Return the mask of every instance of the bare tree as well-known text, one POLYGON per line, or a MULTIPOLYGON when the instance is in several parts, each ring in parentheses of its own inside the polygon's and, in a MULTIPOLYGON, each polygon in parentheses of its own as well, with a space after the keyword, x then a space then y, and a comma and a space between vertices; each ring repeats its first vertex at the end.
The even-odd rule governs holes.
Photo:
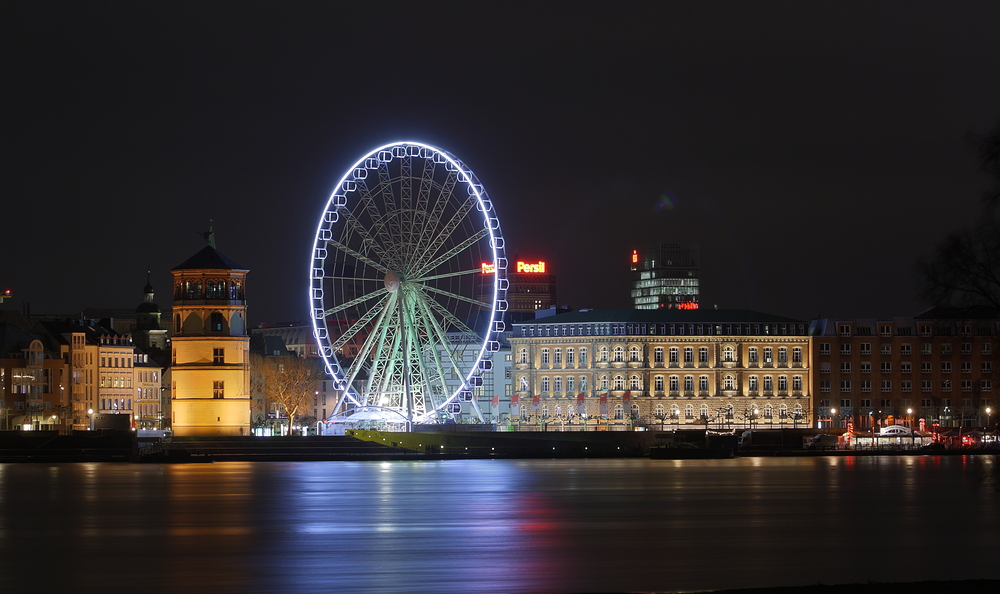
POLYGON ((931 255, 920 260, 918 264, 922 296, 935 305, 969 308, 977 306, 984 306, 1000 310, 1000 121, 987 136, 971 138, 977 146, 982 170, 992 178, 993 186, 985 196, 985 207, 973 225, 969 228, 953 233, 937 246, 931 255))
MULTIPOLYGON (((324 376, 318 360, 299 357, 279 357, 267 358, 261 357, 259 361, 260 376, 257 381, 262 381, 266 407, 272 405, 287 417, 290 431, 296 418, 310 413, 314 401, 317 384, 324 376)), ((255 381, 251 372, 251 382, 255 381)))

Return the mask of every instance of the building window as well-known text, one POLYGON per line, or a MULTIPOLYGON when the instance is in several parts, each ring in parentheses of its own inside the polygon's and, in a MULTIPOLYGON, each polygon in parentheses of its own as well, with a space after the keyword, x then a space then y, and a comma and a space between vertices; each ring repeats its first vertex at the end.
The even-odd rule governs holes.
POLYGON ((900 345, 900 351, 901 355, 907 355, 907 356, 912 354, 912 348, 911 344, 907 343, 900 345))
POLYGON ((851 337, 851 330, 850 325, 846 324, 839 324, 838 327, 838 332, 840 336, 845 337, 851 337))
POLYGON ((671 347, 669 350, 669 363, 674 364, 678 363, 679 351, 677 347, 671 347))
POLYGON ((654 363, 664 363, 664 347, 654 347, 654 363))
POLYGON ((772 376, 763 376, 763 388, 764 392, 768 393, 773 391, 773 380, 772 376))
POLYGON ((990 361, 984 361, 982 362, 981 363, 981 371, 983 374, 987 374, 991 373, 992 367, 992 365, 990 361))
POLYGON ((843 373, 850 373, 851 371, 851 363, 848 361, 844 361, 846 362, 841 362, 840 367, 840 372, 843 373))
POLYGON ((664 391, 664 380, 663 376, 655 376, 654 381, 654 387, 655 391, 660 392, 664 391))
POLYGON ((849 380, 842 380, 841 383, 841 389, 840 387, 841 392, 845 392, 846 393, 851 391, 851 381, 849 380))
POLYGON ((964 373, 971 373, 972 371, 972 366, 971 362, 967 361, 963 361, 962 363, 961 361, 961 372, 964 373))
POLYGON ((699 417, 703 419, 708 419, 709 413, 709 408, 707 404, 701 404, 699 407, 699 417))
POLYGON ((766 364, 770 364, 773 363, 773 349, 770 347, 765 347, 763 350, 763 354, 764 360, 762 361, 766 364))
POLYGON ((749 376, 748 383, 748 388, 751 392, 755 392, 759 390, 759 384, 757 376, 749 376))
POLYGON ((684 376, 684 390, 686 393, 690 393, 694 391, 694 376, 684 376))
POLYGON ((787 376, 778 376, 778 391, 783 393, 787 391, 787 376))
POLYGON ((213 398, 218 399, 224 398, 224 381, 218 380, 213 381, 213 398))
POLYGON ((892 384, 891 380, 881 380, 881 391, 884 393, 891 392, 892 390, 892 384))
POLYGON ((794 347, 792 351, 792 362, 796 364, 802 363, 802 348, 798 347, 794 347))
POLYGON ((952 366, 950 361, 945 361, 941 362, 941 372, 944 373, 951 373, 952 369, 952 366))
POLYGON ((921 372, 924 373, 931 373, 932 369, 931 364, 930 362, 922 362, 921 365, 921 372))
POLYGON ((871 392, 871 381, 869 380, 862 380, 861 383, 861 392, 871 392))
POLYGON ((961 354, 964 355, 971 355, 972 351, 972 344, 970 343, 961 343, 961 354))
POLYGON ((669 381, 669 388, 671 392, 675 392, 679 391, 679 378, 676 376, 670 376, 669 381))
POLYGON ((548 393, 550 386, 550 377, 541 377, 541 393, 548 393))
POLYGON ((885 343, 880 346, 880 351, 882 355, 890 355, 891 353, 891 343, 885 343))
POLYGON ((941 387, 942 391, 945 392, 950 392, 952 389, 952 381, 950 380, 942 380, 941 387))
POLYGON ((964 392, 971 392, 972 390, 972 381, 970 380, 961 380, 961 391, 964 392))
POLYGON ((788 352, 786 347, 778 347, 778 364, 788 364, 788 352))
POLYGON ((871 343, 861 343, 860 346, 860 354, 863 355, 870 355, 871 353, 871 343))
POLYGON ((988 392, 992 391, 992 384, 991 380, 981 380, 980 384, 981 386, 981 390, 984 392, 988 392))
POLYGON ((709 362, 709 352, 707 347, 699 347, 699 363, 706 364, 709 362))
POLYGON ((640 354, 640 348, 637 346, 631 346, 629 349, 629 362, 640 362, 641 359, 640 354))
POLYGON ((828 380, 821 380, 820 383, 820 391, 823 392, 830 392, 831 390, 831 382, 828 380))
POLYGON ((213 363, 218 365, 219 364, 224 364, 225 360, 225 348, 213 348, 213 363))
POLYGON ((526 348, 522 348, 519 350, 518 361, 519 364, 528 364, 528 352, 526 348))
POLYGON ((694 408, 692 404, 688 404, 686 405, 685 406, 685 419, 693 419, 694 417, 694 408))
POLYGON ((901 362, 900 367, 901 373, 911 373, 912 371, 912 364, 909 362, 901 362))
POLYGON ((637 391, 641 389, 640 379, 638 375, 631 375, 629 381, 629 390, 637 391))
POLYGON ((851 344, 849 343, 842 343, 840 346, 840 351, 841 355, 850 355, 851 353, 851 344))
POLYGON ((869 362, 862 362, 861 365, 861 373, 871 373, 871 363, 869 362))
POLYGON ((724 390, 735 390, 735 377, 731 375, 726 375, 723 380, 724 386, 724 390))
POLYGON ((554 349, 553 354, 553 362, 555 366, 562 366, 562 349, 554 349))
POLYGON ((991 348, 991 343, 985 342, 981 344, 981 353, 987 355, 991 354, 992 349, 991 348))
POLYGON ((588 352, 586 348, 580 348, 579 353, 579 362, 581 366, 586 366, 588 361, 588 352))
POLYGON ((946 343, 941 345, 941 354, 944 355, 950 355, 952 352, 952 346, 950 343, 946 343))
POLYGON ((616 375, 614 378, 614 390, 619 391, 623 391, 625 388, 625 377, 622 375, 616 375))
POLYGON ((802 376, 793 376, 792 389, 797 392, 802 390, 802 376))
POLYGON ((748 359, 750 364, 758 364, 758 347, 750 347, 748 350, 748 359))
POLYGON ((701 375, 703 376, 699 376, 699 391, 703 392, 708 392, 709 388, 709 381, 708 376, 701 375))
POLYGON ((932 354, 932 344, 930 343, 921 343, 921 354, 924 355, 928 355, 932 354))
POLYGON ((921 380, 921 388, 922 392, 932 392, 932 384, 931 380, 921 380))
POLYGON ((599 357, 600 357, 599 361, 604 363, 608 362, 609 350, 607 346, 601 346, 600 351, 599 357))
POLYGON ((831 347, 830 343, 819 343, 819 351, 821 355, 831 355, 831 347))
POLYGON ((541 365, 549 365, 550 361, 550 350, 547 348, 542 348, 540 355, 540 361, 541 365))
POLYGON ((693 347, 684 347, 684 364, 690 364, 694 363, 694 351, 693 347))
POLYGON ((891 366, 892 366, 891 362, 885 361, 880 363, 880 369, 882 373, 891 373, 891 366))
POLYGON ((624 362, 625 352, 624 347, 620 346, 616 346, 613 351, 613 362, 624 362))
POLYGON ((558 394, 562 394, 562 377, 554 377, 553 383, 554 393, 558 394))

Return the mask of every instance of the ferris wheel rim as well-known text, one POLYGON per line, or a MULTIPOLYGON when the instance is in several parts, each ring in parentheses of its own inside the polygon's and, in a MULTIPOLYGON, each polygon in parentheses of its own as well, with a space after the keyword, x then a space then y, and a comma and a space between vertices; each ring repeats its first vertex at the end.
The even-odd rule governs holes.
MULTIPOLYGON (((469 196, 475 198, 476 207, 480 212, 492 259, 492 280, 490 284, 489 317, 485 331, 480 335, 473 362, 466 370, 458 386, 451 394, 432 405, 422 416, 429 417, 460 400, 459 395, 472 389, 475 378, 482 375, 483 364, 499 347, 499 336, 504 331, 503 314, 506 309, 505 295, 507 287, 504 242, 498 219, 487 192, 472 170, 450 152, 430 144, 418 141, 402 140, 384 144, 370 150, 347 168, 327 200, 317 226, 313 250, 310 293, 313 332, 327 371, 335 380, 335 388, 342 391, 345 397, 356 406, 367 405, 353 387, 347 384, 347 376, 332 346, 326 313, 328 311, 323 298, 321 273, 325 259, 318 258, 318 254, 326 248, 332 236, 324 238, 324 229, 332 229, 338 218, 335 214, 331 223, 331 213, 337 213, 347 205, 346 197, 361 168, 373 169, 372 158, 386 164, 394 158, 429 158, 436 164, 444 164, 448 171, 457 173, 460 183, 468 189, 469 196), (320 291, 317 295, 317 279, 320 291), (403 154, 395 154, 401 149, 403 154)), ((387 268, 387 282, 389 274, 396 274, 387 268)))

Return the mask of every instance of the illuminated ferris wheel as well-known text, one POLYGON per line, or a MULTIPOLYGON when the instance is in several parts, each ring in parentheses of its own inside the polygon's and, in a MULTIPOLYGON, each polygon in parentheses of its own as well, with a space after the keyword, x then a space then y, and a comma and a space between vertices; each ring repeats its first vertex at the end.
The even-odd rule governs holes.
POLYGON ((348 169, 325 206, 319 222, 311 259, 310 292, 313 326, 319 349, 347 409, 412 422, 432 422, 461 409, 463 400, 478 421, 483 419, 472 393, 483 381, 482 373, 492 367, 492 354, 499 349, 499 335, 504 329, 507 263, 499 221, 487 193, 472 171, 450 153, 420 142, 397 142, 376 148, 348 169))

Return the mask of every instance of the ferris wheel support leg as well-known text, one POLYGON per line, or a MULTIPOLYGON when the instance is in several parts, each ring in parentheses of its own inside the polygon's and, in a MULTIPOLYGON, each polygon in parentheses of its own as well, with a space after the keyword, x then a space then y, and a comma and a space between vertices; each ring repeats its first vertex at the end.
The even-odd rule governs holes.
POLYGON ((474 394, 472 400, 470 401, 475 412, 475 416, 479 423, 484 423, 484 418, 482 412, 478 404, 478 400, 474 394))

